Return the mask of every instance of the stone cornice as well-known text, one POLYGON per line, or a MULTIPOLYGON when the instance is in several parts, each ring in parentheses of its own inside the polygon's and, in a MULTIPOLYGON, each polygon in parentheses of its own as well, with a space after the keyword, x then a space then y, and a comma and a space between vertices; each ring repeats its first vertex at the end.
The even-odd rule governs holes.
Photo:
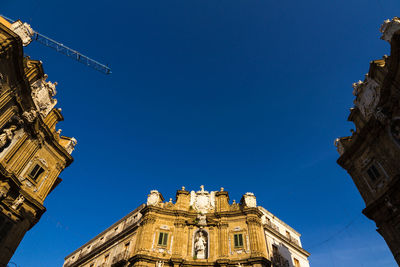
POLYGON ((271 262, 267 258, 263 257, 250 257, 246 259, 235 260, 225 259, 217 259, 216 261, 198 260, 192 260, 188 261, 181 258, 173 258, 169 259, 161 258, 143 254, 136 254, 127 261, 133 266, 137 262, 142 261, 148 263, 155 263, 161 260, 162 261, 178 264, 183 267, 196 266, 207 266, 211 267, 220 266, 229 266, 234 267, 238 266, 238 263, 245 265, 262 264, 262 266, 268 267, 271 266, 271 262))
POLYGON ((102 244, 98 246, 93 249, 88 253, 81 257, 79 256, 78 260, 70 264, 66 265, 66 266, 70 267, 74 267, 78 266, 91 258, 106 248, 111 246, 114 243, 134 232, 139 226, 140 225, 136 223, 136 224, 131 225, 119 233, 107 240, 102 244))

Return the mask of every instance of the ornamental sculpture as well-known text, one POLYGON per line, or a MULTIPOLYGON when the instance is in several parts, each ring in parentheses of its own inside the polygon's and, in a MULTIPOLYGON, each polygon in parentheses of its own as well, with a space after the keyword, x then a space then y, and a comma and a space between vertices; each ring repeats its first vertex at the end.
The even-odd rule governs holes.
POLYGON ((247 193, 243 195, 244 204, 248 207, 252 208, 256 208, 257 206, 256 198, 254 194, 255 193, 248 192, 247 193))
POLYGON ((206 213, 215 208, 215 193, 213 190, 210 194, 209 192, 204 190, 204 186, 202 185, 200 186, 201 190, 196 192, 195 191, 191 191, 191 195, 190 204, 195 210, 201 213, 206 213))
POLYGON ((14 133, 17 128, 15 125, 13 125, 8 128, 4 129, 2 134, 0 134, 0 149, 5 147, 11 141, 14 136, 14 133))
POLYGON ((30 42, 31 44, 32 38, 31 38, 34 34, 34 32, 30 25, 26 23, 22 23, 20 20, 16 20, 11 26, 10 29, 13 31, 21 38, 23 46, 27 46, 30 42))
POLYGON ((354 102, 355 106, 359 109, 363 116, 367 119, 373 114, 377 105, 379 101, 379 94, 377 90, 379 85, 376 81, 367 76, 364 82, 359 81, 359 82, 353 84, 353 95, 357 96, 354 102))
POLYGON ((16 210, 21 206, 25 199, 23 195, 19 195, 14 201, 11 207, 11 208, 16 210))
POLYGON ((44 77, 38 80, 31 85, 32 91, 32 97, 37 108, 40 114, 44 117, 46 117, 48 113, 52 110, 57 103, 57 100, 53 98, 56 94, 56 88, 57 82, 53 83, 49 82, 45 82, 48 76, 44 74, 44 77))
POLYGON ((205 231, 201 230, 200 230, 196 233, 194 241, 194 247, 195 255, 197 259, 206 259, 207 257, 207 234, 205 231))
POLYGON ((160 195, 160 193, 156 190, 151 190, 150 194, 148 196, 147 201, 147 205, 153 206, 157 205, 161 200, 162 202, 160 195))

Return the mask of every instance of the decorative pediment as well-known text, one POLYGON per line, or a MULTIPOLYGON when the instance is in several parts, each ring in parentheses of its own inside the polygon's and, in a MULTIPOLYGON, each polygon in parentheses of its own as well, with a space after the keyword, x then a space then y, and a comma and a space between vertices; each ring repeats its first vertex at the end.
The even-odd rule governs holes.
POLYGON ((366 74, 366 78, 364 82, 360 81, 353 84, 353 95, 357 96, 354 102, 355 106, 359 109, 363 116, 368 120, 375 110, 379 101, 380 96, 378 90, 379 84, 374 80, 370 78, 366 74))
POLYGON ((388 41, 390 43, 393 36, 396 32, 400 30, 400 18, 396 17, 395 17, 391 20, 385 20, 383 24, 381 26, 380 31, 382 34, 381 39, 388 41))
POLYGON ((206 213, 215 208, 215 192, 213 191, 209 192, 204 190, 204 185, 200 186, 201 190, 196 192, 195 191, 191 191, 190 205, 197 211, 201 213, 206 213))
POLYGON ((44 77, 38 80, 31 85, 32 92, 31 93, 34 102, 36 107, 40 114, 44 117, 46 117, 48 113, 52 110, 57 103, 57 100, 53 98, 56 94, 56 88, 57 82, 53 83, 49 82, 45 82, 48 76, 44 74, 44 77))

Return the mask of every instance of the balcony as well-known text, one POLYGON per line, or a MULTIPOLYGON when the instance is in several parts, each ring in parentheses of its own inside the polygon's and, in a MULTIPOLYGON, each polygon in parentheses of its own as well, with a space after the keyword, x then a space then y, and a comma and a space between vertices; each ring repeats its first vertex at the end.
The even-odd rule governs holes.
POLYGON ((110 266, 115 267, 124 266, 127 261, 127 254, 126 252, 122 252, 113 257, 112 261, 112 265, 110 266))
POLYGON ((272 266, 275 267, 289 267, 289 261, 282 256, 278 253, 274 253, 273 257, 271 258, 272 266))

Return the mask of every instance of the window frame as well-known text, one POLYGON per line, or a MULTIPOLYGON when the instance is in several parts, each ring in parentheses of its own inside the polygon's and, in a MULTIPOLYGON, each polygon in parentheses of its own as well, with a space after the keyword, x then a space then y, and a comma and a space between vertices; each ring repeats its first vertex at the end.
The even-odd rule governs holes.
POLYGON ((234 249, 240 249, 244 248, 244 240, 243 233, 234 233, 233 236, 233 241, 234 249))
POLYGON ((31 165, 34 167, 30 167, 27 172, 27 177, 33 181, 36 182, 38 182, 45 172, 46 170, 40 163, 36 162, 35 162, 31 165), (31 175, 34 171, 37 166, 39 168, 35 173, 34 175, 31 175))
POLYGON ((159 230, 158 237, 157 246, 163 247, 167 247, 168 245, 169 234, 168 232, 160 231, 159 230))

